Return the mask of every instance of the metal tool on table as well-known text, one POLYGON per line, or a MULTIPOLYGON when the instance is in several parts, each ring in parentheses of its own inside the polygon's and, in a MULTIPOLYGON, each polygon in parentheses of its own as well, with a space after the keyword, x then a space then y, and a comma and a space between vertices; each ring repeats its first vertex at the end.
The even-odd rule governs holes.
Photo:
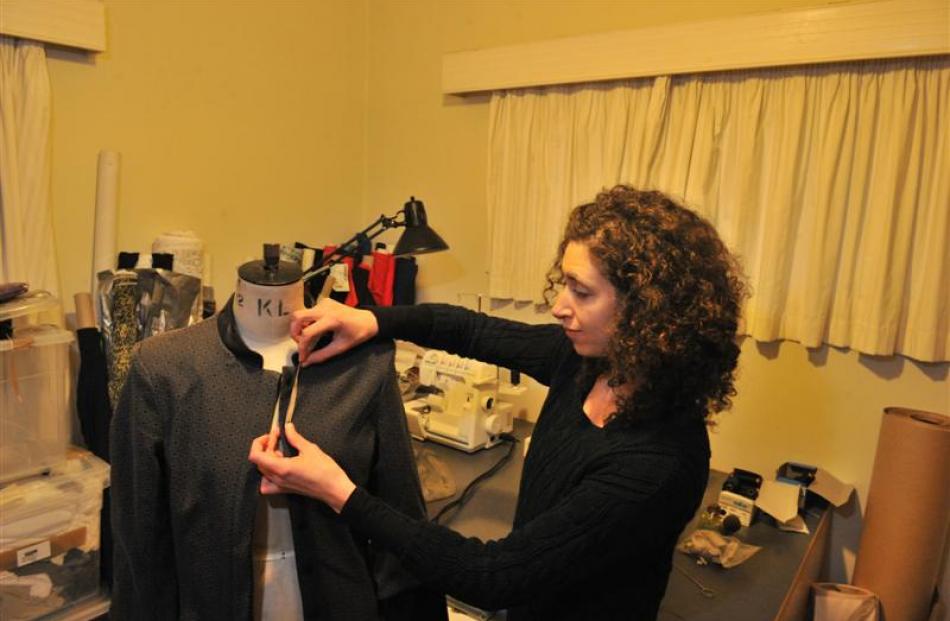
POLYGON ((703 596, 707 598, 714 598, 716 595, 716 591, 706 586, 701 582, 679 566, 675 564, 672 566, 695 585, 703 596))

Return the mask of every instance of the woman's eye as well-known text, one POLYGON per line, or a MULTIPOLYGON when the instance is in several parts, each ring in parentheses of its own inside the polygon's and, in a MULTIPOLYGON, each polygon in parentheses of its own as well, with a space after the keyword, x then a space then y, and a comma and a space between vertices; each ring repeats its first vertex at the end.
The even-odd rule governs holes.
POLYGON ((572 292, 577 298, 584 299, 589 297, 590 293, 584 289, 572 288, 572 292))

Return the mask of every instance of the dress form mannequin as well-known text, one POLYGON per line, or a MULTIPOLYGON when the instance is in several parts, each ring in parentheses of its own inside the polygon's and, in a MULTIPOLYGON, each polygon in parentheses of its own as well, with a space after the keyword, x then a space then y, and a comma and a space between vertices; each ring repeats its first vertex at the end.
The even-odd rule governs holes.
POLYGON ((248 348, 262 355, 264 369, 279 371, 285 366, 291 364, 291 356, 297 349, 296 343, 290 336, 290 315, 293 311, 304 308, 304 289, 303 282, 298 280, 289 284, 276 286, 261 285, 239 278, 235 287, 234 310, 236 324, 242 339, 248 348))
MULTIPOLYGON (((263 369, 280 373, 284 367, 292 364, 291 358, 297 346, 290 336, 291 312, 304 308, 304 284, 301 279, 301 270, 294 264, 279 261, 277 245, 265 245, 265 260, 246 263, 240 267, 234 297, 234 313, 237 330, 247 347, 263 357, 263 369)), ((252 605, 255 620, 304 619, 295 562, 294 545, 289 511, 285 496, 261 496, 258 501, 253 538, 254 591, 252 605)), ((271 424, 276 425, 277 404, 271 424)))
POLYGON ((392 341, 374 341, 326 364, 280 369, 295 348, 287 337, 289 313, 302 304, 299 267, 279 261, 275 252, 272 263, 257 260, 241 266, 236 293, 213 319, 144 340, 133 356, 129 374, 112 418, 111 453, 112 528, 116 538, 112 606, 117 619, 331 619, 335 621, 426 621, 445 618, 445 599, 404 571, 395 556, 346 526, 322 504, 299 495, 267 496, 287 505, 290 516, 261 499, 259 470, 247 459, 250 443, 272 427, 275 410, 284 415, 294 403, 293 422, 307 437, 319 437, 326 451, 347 465, 358 483, 416 520, 426 516, 396 379, 392 341))

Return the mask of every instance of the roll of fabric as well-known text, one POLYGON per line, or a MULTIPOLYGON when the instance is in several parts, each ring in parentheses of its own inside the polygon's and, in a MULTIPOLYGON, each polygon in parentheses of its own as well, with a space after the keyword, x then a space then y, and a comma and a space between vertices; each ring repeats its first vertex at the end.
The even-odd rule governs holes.
POLYGON ((813 583, 812 588, 814 596, 814 621, 878 621, 879 617, 878 597, 868 590, 853 586, 829 583, 813 583))
POLYGON ((193 231, 172 231, 161 235, 154 240, 152 246, 152 253, 169 253, 174 255, 174 271, 201 279, 203 274, 204 243, 193 231))
POLYGON ((896 407, 885 409, 868 496, 867 507, 852 584, 873 591, 880 598, 883 618, 889 621, 923 621, 928 617, 950 522, 950 416, 896 407))
POLYGON ((109 391, 110 403, 114 409, 130 367, 133 347, 138 340, 139 328, 137 313, 138 290, 136 274, 132 273, 124 273, 120 272, 113 284, 111 315, 112 319, 111 344, 112 348, 107 357, 109 364, 109 391))
POLYGON ((98 153, 93 246, 92 288, 95 292, 98 282, 98 272, 115 268, 117 217, 117 194, 120 160, 118 152, 104 150, 98 153))

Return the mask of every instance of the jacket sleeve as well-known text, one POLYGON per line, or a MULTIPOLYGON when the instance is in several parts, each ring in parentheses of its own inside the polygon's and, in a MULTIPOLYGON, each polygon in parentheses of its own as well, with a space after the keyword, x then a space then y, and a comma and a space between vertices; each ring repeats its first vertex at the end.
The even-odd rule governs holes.
POLYGON ((110 615, 114 619, 169 619, 178 617, 178 590, 171 530, 164 453, 162 412, 157 403, 152 384, 138 351, 133 359, 130 371, 120 395, 111 425, 112 503, 112 524, 114 539, 114 574, 110 615))
MULTIPOLYGON (((402 513, 415 519, 425 519, 426 511, 403 407, 399 393, 390 352, 376 402, 376 452, 369 486, 378 497, 402 513)), ((376 583, 382 617, 387 620, 400 619, 444 619, 446 615, 444 595, 426 588, 406 570, 393 552, 377 545, 371 540, 373 572, 376 583)))
MULTIPOLYGON (((649 528, 643 525, 653 522, 649 514, 667 514, 676 484, 671 477, 642 479, 636 472, 631 477, 615 469, 605 469, 588 476, 557 505, 501 540, 484 542, 476 538, 467 538, 448 528, 412 518, 396 510, 362 488, 357 488, 343 508, 342 515, 353 528, 394 551, 407 568, 428 585, 470 604, 487 609, 496 609, 524 604, 597 575, 620 558, 635 558, 639 554, 649 554, 662 538, 656 528, 673 527, 672 523, 649 528)), ((633 461, 640 462, 639 473, 668 469, 671 464, 662 457, 638 456, 633 461)))
POLYGON ((377 319, 380 337, 407 340, 424 347, 439 349, 524 373, 544 385, 548 385, 557 367, 573 350, 561 327, 554 324, 533 325, 486 315, 455 306, 443 304, 424 304, 414 306, 368 307, 377 319))

